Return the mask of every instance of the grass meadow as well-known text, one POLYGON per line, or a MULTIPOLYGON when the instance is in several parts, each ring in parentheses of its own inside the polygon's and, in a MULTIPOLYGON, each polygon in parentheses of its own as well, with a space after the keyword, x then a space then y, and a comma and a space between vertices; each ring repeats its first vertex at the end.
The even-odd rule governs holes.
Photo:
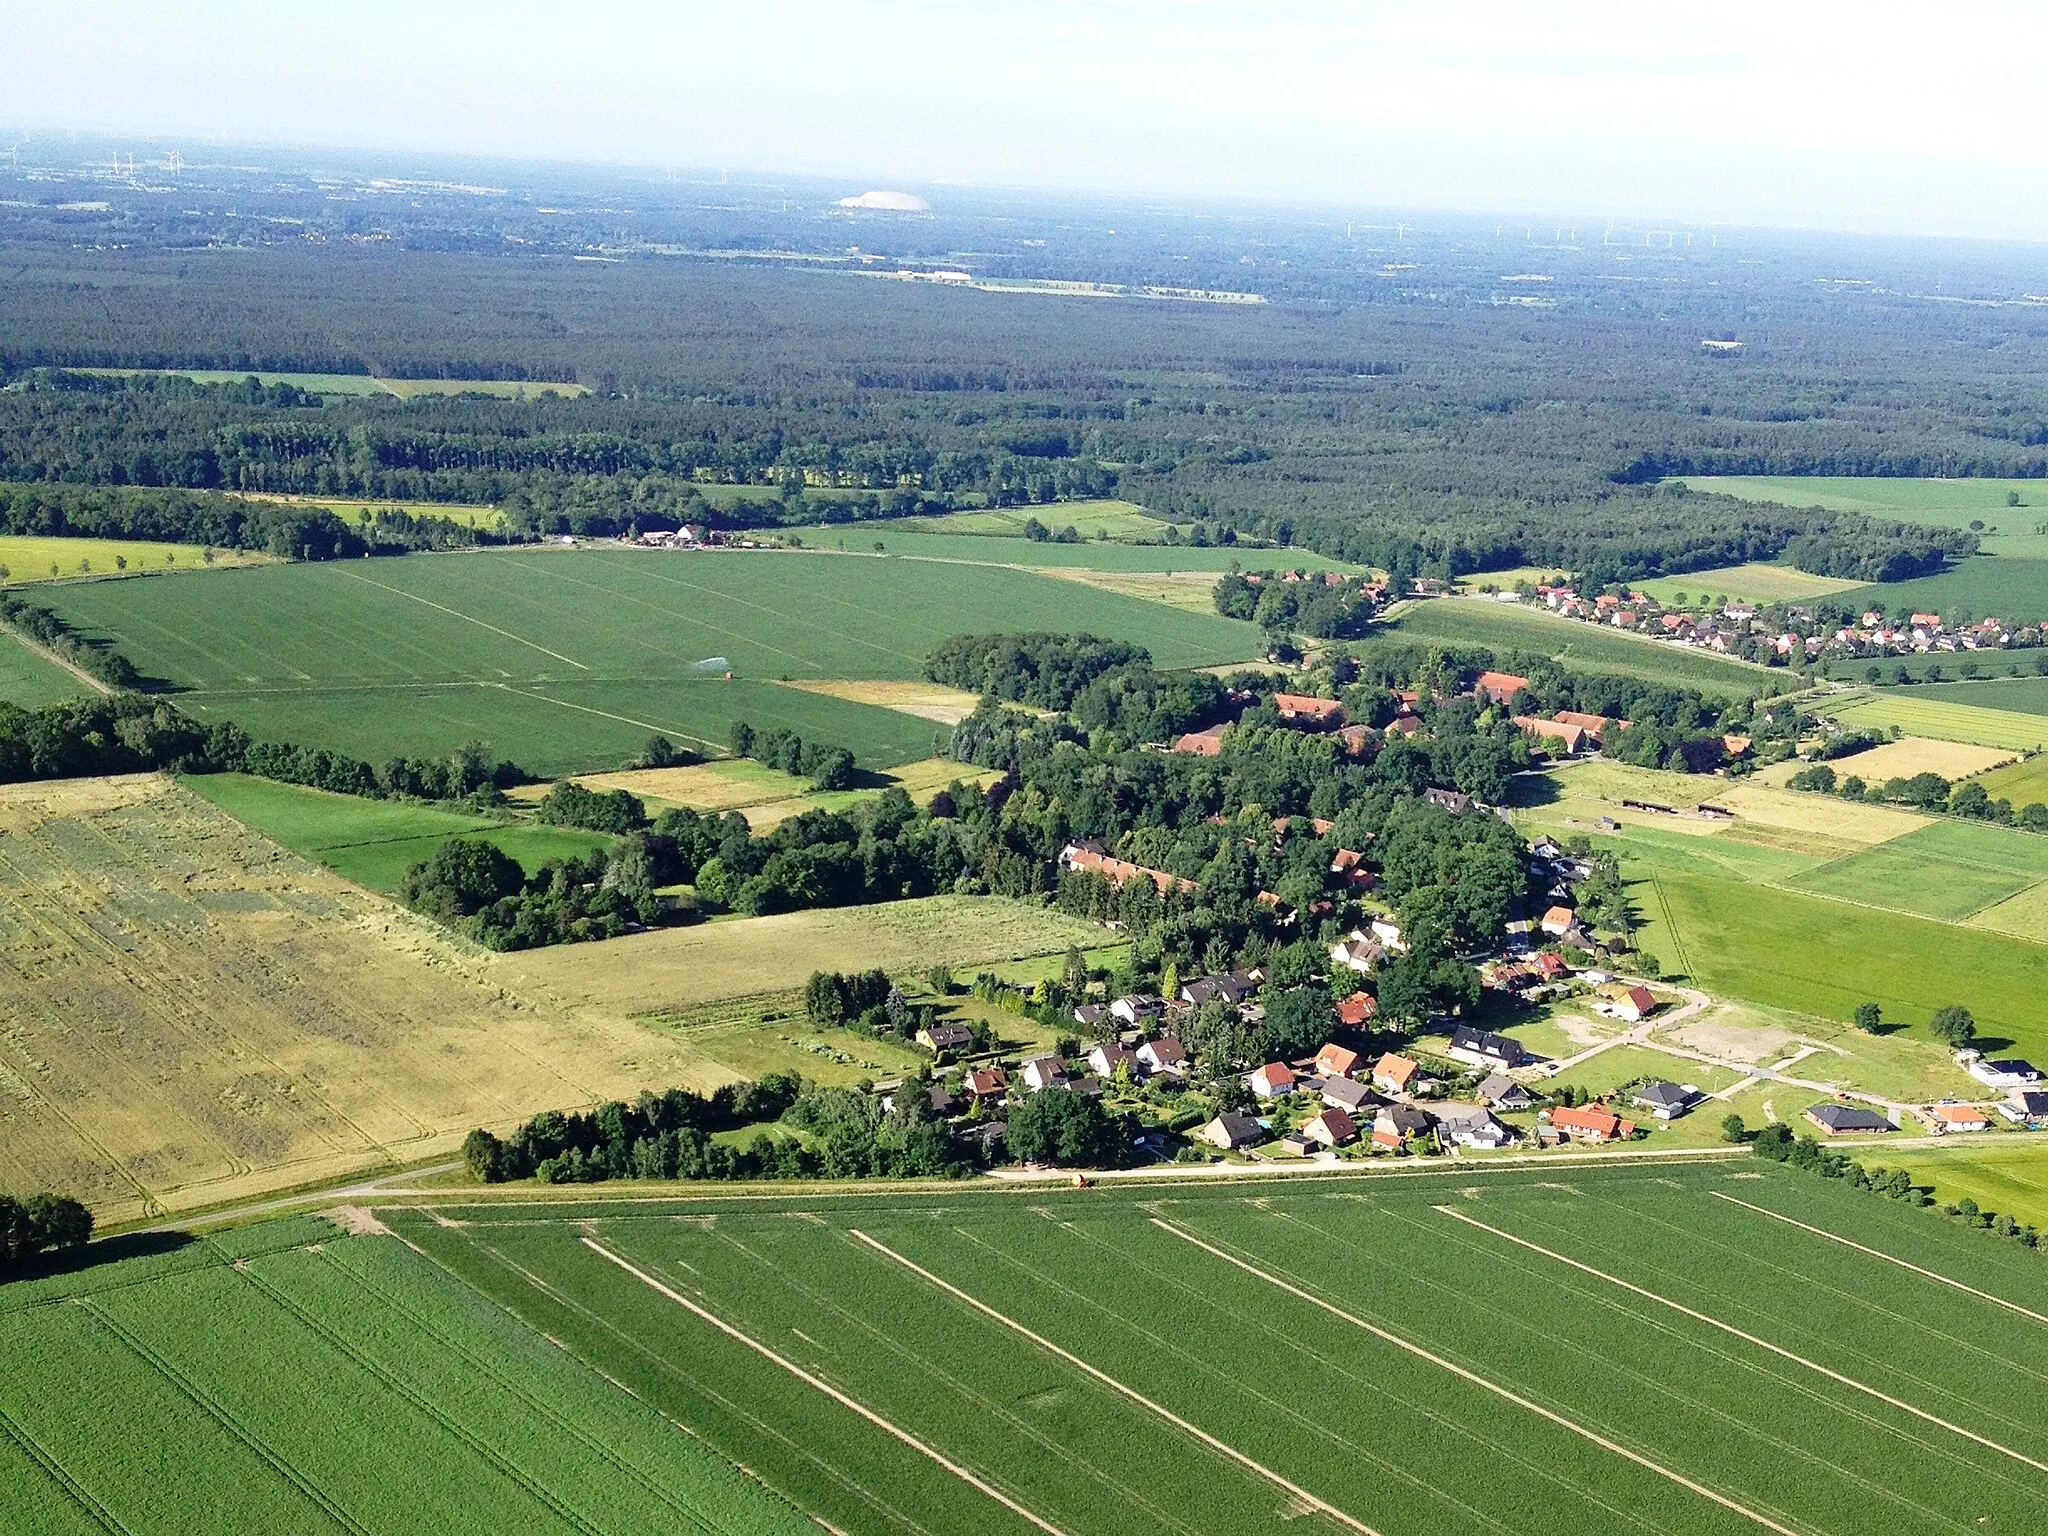
POLYGON ((1965 1138, 1942 1147, 1903 1148, 1883 1159, 1888 1165, 1905 1168, 1918 1183, 1933 1188, 1937 1199, 1947 1205, 1965 1197, 1975 1200, 1982 1210, 2006 1213, 2048 1231, 2048 1135, 2018 1139, 2000 1139, 1986 1142, 1965 1138))
POLYGON ((9 1529, 52 1536, 120 1530, 136 1536, 199 1536, 212 1532, 418 1531, 586 1536, 676 1529, 718 1536, 790 1536, 815 1528, 794 1508, 662 1416, 389 1237, 342 1237, 329 1223, 306 1216, 262 1225, 151 1256, 0 1291, 0 1349, 11 1363, 0 1384, 0 1502, 9 1529))
POLYGON ((1158 538, 1170 524, 1134 502, 1114 499, 1069 501, 1039 506, 962 511, 937 516, 905 520, 902 526, 924 532, 1024 538, 1028 521, 1036 520, 1055 532, 1073 525, 1084 539, 1095 541, 1158 538))
POLYGON ((2048 558, 2020 558, 1980 555, 1959 562, 1936 576, 1850 589, 1837 599, 1849 607, 1870 604, 1889 613, 1901 610, 1938 612, 1950 625, 1993 616, 2013 625, 2032 625, 2048 619, 2048 558))
POLYGON ((1372 635, 1400 642, 1479 645, 1504 651, 1521 650, 1550 656, 1568 667, 1627 676, 1675 687, 1690 687, 1724 699, 1763 693, 1775 680, 1766 670, 1699 650, 1686 649, 1514 605, 1476 599, 1436 599, 1412 603, 1393 620, 1375 627, 1372 635))
POLYGON ((1810 1176, 1745 1160, 1694 1165, 1465 1167, 1244 1186, 1164 1179, 1089 1190, 772 1192, 628 1208, 600 1199, 461 1203, 379 1213, 429 1258, 763 1479, 826 1526, 848 1533, 1057 1530, 1073 1536, 1301 1528, 1414 1536, 1446 1530, 1627 1532, 1854 1531, 1956 1515, 2008 1524, 2039 1499, 2048 1429, 2014 1396, 1982 1390, 1984 1378, 2048 1369, 2048 1337, 1990 1301, 1884 1261, 1888 1253, 2026 1306, 2048 1308, 2048 1269, 2023 1249, 1810 1176))
POLYGON ((475 738, 540 775, 622 766, 658 730, 689 747, 722 749, 735 718, 849 747, 866 768, 926 759, 942 727, 893 710, 776 686, 777 679, 918 679, 928 653, 949 634, 1004 629, 1088 630, 1145 644, 1161 667, 1186 667, 1246 659, 1259 653, 1259 632, 1250 624, 1175 609, 1027 572, 916 561, 773 553, 686 554, 584 551, 513 551, 290 566, 234 573, 217 589, 190 578, 63 586, 50 601, 74 627, 110 639, 145 672, 182 690, 181 704, 201 719, 234 719, 257 737, 313 742, 378 762, 393 753, 439 755, 475 738))
POLYGON ((92 690, 77 675, 44 655, 41 651, 17 642, 11 634, 0 634, 0 700, 26 709, 84 696, 92 690))
POLYGON ((2007 799, 2016 807, 2034 803, 2048 803, 2048 755, 2037 755, 1993 770, 1981 776, 1978 780, 1992 799, 2007 799))
POLYGON ((27 535, 0 535, 0 583, 10 587, 118 574, 266 566, 277 563, 271 555, 251 551, 215 549, 210 562, 201 546, 151 541, 27 535))
POLYGON ((1802 508, 1816 506, 1938 527, 1967 528, 1974 522, 1985 525, 1979 536, 1987 553, 2016 558, 2048 559, 2048 482, 2038 479, 1926 479, 1875 477, 1742 476, 1736 477, 1684 477, 1691 488, 1802 508), (2008 498, 2017 494, 2020 507, 2008 506, 2008 498))

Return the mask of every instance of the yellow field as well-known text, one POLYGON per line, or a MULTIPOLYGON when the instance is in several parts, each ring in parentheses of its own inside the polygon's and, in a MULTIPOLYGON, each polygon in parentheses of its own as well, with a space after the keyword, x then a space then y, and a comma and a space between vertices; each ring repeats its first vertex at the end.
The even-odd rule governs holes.
POLYGON ((1102 943, 1104 930, 1067 914, 995 897, 943 896, 860 907, 818 910, 664 930, 604 942, 602 963, 593 963, 592 946, 569 946, 494 956, 485 962, 485 974, 509 989, 567 1008, 580 1017, 625 1018, 686 1013, 709 1004, 794 990, 815 970, 920 969, 942 959, 957 970, 1102 943))
POLYGON ((1856 581, 1818 576, 1787 566, 1762 563, 1748 563, 1736 566, 1710 569, 1648 580, 1636 586, 1666 605, 1695 606, 1720 597, 1757 603, 1794 602, 1821 597, 1864 584, 1856 581))
MULTIPOLYGON (((1927 771, 1951 780, 1967 778, 2012 761, 2015 755, 2011 749, 1907 736, 1895 742, 1831 761, 1829 765, 1842 777, 1855 775, 1874 785, 1894 777, 1908 778, 1927 771)), ((1755 781, 1782 786, 1792 775, 1811 765, 1793 759, 1759 770, 1755 781)))
POLYGON ((1839 705, 1827 701, 1821 706, 1843 724, 1852 727, 1896 727, 1910 735, 2005 748, 2014 751, 2035 751, 2048 744, 2048 717, 1893 693, 1851 695, 1839 705))
POLYGON ((9 585, 152 571, 234 567, 275 563, 274 557, 263 553, 216 549, 209 563, 201 546, 111 539, 0 535, 0 582, 9 585))
POLYGON ((1222 573, 1215 571, 1186 571, 1159 573, 1101 571, 1062 567, 1058 568, 1039 568, 1042 574, 1085 584, 1139 599, 1161 603, 1190 612, 1211 615, 1215 614, 1214 593, 1222 573))
MULTIPOLYGON (((705 812, 739 811, 758 832, 811 809, 843 810, 890 787, 900 787, 921 804, 954 780, 983 786, 1001 776, 997 771, 977 769, 942 758, 932 758, 874 775, 872 786, 846 791, 813 791, 809 781, 748 760, 728 759, 664 769, 630 769, 576 776, 576 782, 600 792, 622 788, 639 797, 655 811, 675 805, 705 812)), ((547 785, 526 785, 509 792, 508 798, 525 803, 537 802, 547 791, 547 785)))
POLYGON ((1561 766, 1550 774, 1559 798, 1519 813, 1533 826, 1586 830, 1602 816, 1620 824, 1701 837, 1731 836, 1735 839, 1805 852, 1839 854, 1875 845, 1928 824, 1930 818, 1890 808, 1783 789, 1751 780, 1730 781, 1709 776, 1686 777, 1599 760, 1561 766), (1735 820, 1632 810, 1620 803, 1628 798, 1689 813, 1702 801, 1735 811, 1735 820))
POLYGON ((945 725, 955 725, 972 713, 979 702, 975 694, 933 683, 907 680, 813 680, 790 682, 785 686, 850 701, 880 706, 945 725))
POLYGON ((392 379, 378 378, 373 381, 383 392, 405 399, 473 393, 514 400, 535 399, 551 394, 571 398, 589 395, 588 386, 573 383, 502 380, 416 379, 392 379))
POLYGON ((373 500, 290 495, 258 492, 240 492, 242 499, 329 509, 351 526, 358 524, 362 513, 392 510, 418 517, 444 518, 466 527, 495 530, 503 524, 503 514, 500 509, 489 505, 387 500, 373 500))
POLYGON ((0 1019, 0 1189, 57 1189, 86 1198, 106 1221, 179 1210, 402 1161, 451 1155, 475 1124, 505 1126, 545 1107, 576 1105, 678 1082, 709 1086, 730 1075, 681 1046, 617 1018, 563 1011, 508 995, 489 971, 434 927, 292 855, 159 776, 0 788, 0 1019))
POLYGON ((1830 796, 1791 791, 1745 780, 1704 797, 1737 812, 1738 825, 1761 826, 1790 836, 1758 840, 1805 851, 1833 852, 1838 843, 1868 848, 1929 824, 1930 818, 1891 807, 1850 802, 1830 796), (1802 834, 1818 834, 1826 843, 1808 849, 1791 840, 1802 834))

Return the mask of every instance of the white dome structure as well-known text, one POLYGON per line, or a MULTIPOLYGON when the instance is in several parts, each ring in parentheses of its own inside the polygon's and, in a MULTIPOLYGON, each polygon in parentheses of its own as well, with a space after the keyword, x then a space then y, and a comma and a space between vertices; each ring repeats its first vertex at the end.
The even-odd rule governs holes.
POLYGON ((840 199, 837 205, 845 208, 905 212, 930 212, 930 205, 924 199, 909 193, 890 190, 871 190, 861 194, 840 199))

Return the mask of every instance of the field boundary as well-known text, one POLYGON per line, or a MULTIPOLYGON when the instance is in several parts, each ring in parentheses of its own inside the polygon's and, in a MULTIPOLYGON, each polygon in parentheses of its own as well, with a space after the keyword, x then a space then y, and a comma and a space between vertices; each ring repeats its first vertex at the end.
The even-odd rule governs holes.
POLYGON ((1067 1536, 1062 1531, 966 1467, 949 1459, 940 1451, 717 1316, 585 1235, 579 1239, 581 1244, 665 1297, 916 1451, 1049 1536, 1067 1536))
POLYGON ((1363 1536, 1380 1536, 1371 1527, 1094 1366, 1068 1350, 942 1278, 858 1229, 848 1228, 849 1236, 896 1262, 930 1284, 1051 1353, 1186 1433, 1202 1444, 1251 1471, 1313 1509, 1363 1536))
POLYGON ((2048 1464, 1921 1408, 1724 1321, 1559 1252, 1483 1222, 1449 1205, 1433 1206, 1440 1214, 1471 1226, 1670 1309, 1891 1406, 2048 1475, 2048 1464))
POLYGON ((2048 1316, 1955 1279, 1818 1227, 1718 1191, 1707 1191, 1714 1197, 1834 1242, 2006 1308, 2048 1326, 2048 1316))
POLYGON ((35 642, 30 637, 8 625, 7 632, 24 648, 34 655, 63 670, 101 696, 112 696, 116 690, 111 686, 94 677, 76 664, 35 642))
POLYGON ((1696 1481, 1586 1427, 1467 1368, 1339 1308, 1335 1304, 1250 1263, 1174 1224, 1154 1215, 1152 1224, 1270 1285, 1326 1311, 1337 1318, 1578 1435, 1605 1449, 1781 1536, 1801 1536, 1795 1530, 1713 1488, 1696 1481))

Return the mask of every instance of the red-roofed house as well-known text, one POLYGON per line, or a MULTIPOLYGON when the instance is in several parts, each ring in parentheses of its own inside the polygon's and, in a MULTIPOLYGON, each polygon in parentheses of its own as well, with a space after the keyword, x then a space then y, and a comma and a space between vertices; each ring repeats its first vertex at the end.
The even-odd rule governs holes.
POLYGON ((1540 926, 1543 932, 1552 936, 1561 936, 1573 927, 1576 919, 1573 909, 1560 905, 1553 905, 1543 915, 1540 921, 1540 926))
POLYGON ((1603 1106, 1595 1104, 1571 1108, 1558 1108, 1550 1111, 1550 1124, 1553 1129, 1575 1140, 1597 1142, 1624 1139, 1633 1135, 1635 1128, 1632 1123, 1623 1120, 1603 1106))
POLYGON ((1281 692, 1274 695, 1274 702, 1282 721, 1308 721, 1319 724, 1341 724, 1344 717, 1343 705, 1337 700, 1281 692))
POLYGON ((1336 1004, 1336 1013, 1340 1023, 1350 1028, 1360 1028, 1377 1016, 1376 998, 1360 989, 1336 1004))
POLYGON ((1404 1092, 1420 1079, 1420 1065, 1413 1060, 1388 1051, 1375 1065, 1372 1075, 1373 1085, 1386 1092, 1404 1092))
POLYGON ((1315 1071, 1322 1076, 1351 1077, 1363 1060, 1359 1053, 1329 1041, 1321 1047, 1315 1060, 1315 1071))
POLYGON ((1481 704, 1496 703, 1506 704, 1511 702, 1518 692, 1531 686, 1528 677, 1488 670, 1481 673, 1474 686, 1474 696, 1481 704))
POLYGON ((1333 857, 1329 872, 1343 877, 1348 887, 1353 890, 1370 890, 1377 882, 1377 877, 1365 865, 1363 852, 1340 848, 1333 857))
POLYGON ((1588 736, 1582 728, 1559 721, 1524 715, 1513 717, 1513 723, 1527 736, 1541 747, 1555 751, 1563 755, 1578 755, 1583 749, 1588 736))
POLYGON ((1247 1076, 1247 1086, 1256 1097, 1273 1098, 1293 1092, 1295 1084, 1295 1074, 1285 1063, 1268 1063, 1247 1076))
POLYGON ((1660 1006, 1651 992, 1645 987, 1639 985, 1629 989, 1616 1003, 1616 1011, 1622 1018, 1634 1022, 1647 1018, 1660 1006))
POLYGON ((1199 732, 1185 733, 1174 742, 1172 751, 1208 757, 1220 756, 1223 726, 1218 725, 1199 732))
POLYGON ((1605 732, 1611 728, 1627 728, 1630 722, 1583 712, 1564 710, 1557 710, 1551 717, 1558 722, 1577 726, 1596 741, 1603 740, 1605 732))
POLYGON ((1989 1121, 1982 1111, 1971 1105, 1959 1104, 1938 1104, 1930 1107, 1928 1117, 1935 1130, 1950 1132, 1973 1132, 1989 1129, 1989 1121))

